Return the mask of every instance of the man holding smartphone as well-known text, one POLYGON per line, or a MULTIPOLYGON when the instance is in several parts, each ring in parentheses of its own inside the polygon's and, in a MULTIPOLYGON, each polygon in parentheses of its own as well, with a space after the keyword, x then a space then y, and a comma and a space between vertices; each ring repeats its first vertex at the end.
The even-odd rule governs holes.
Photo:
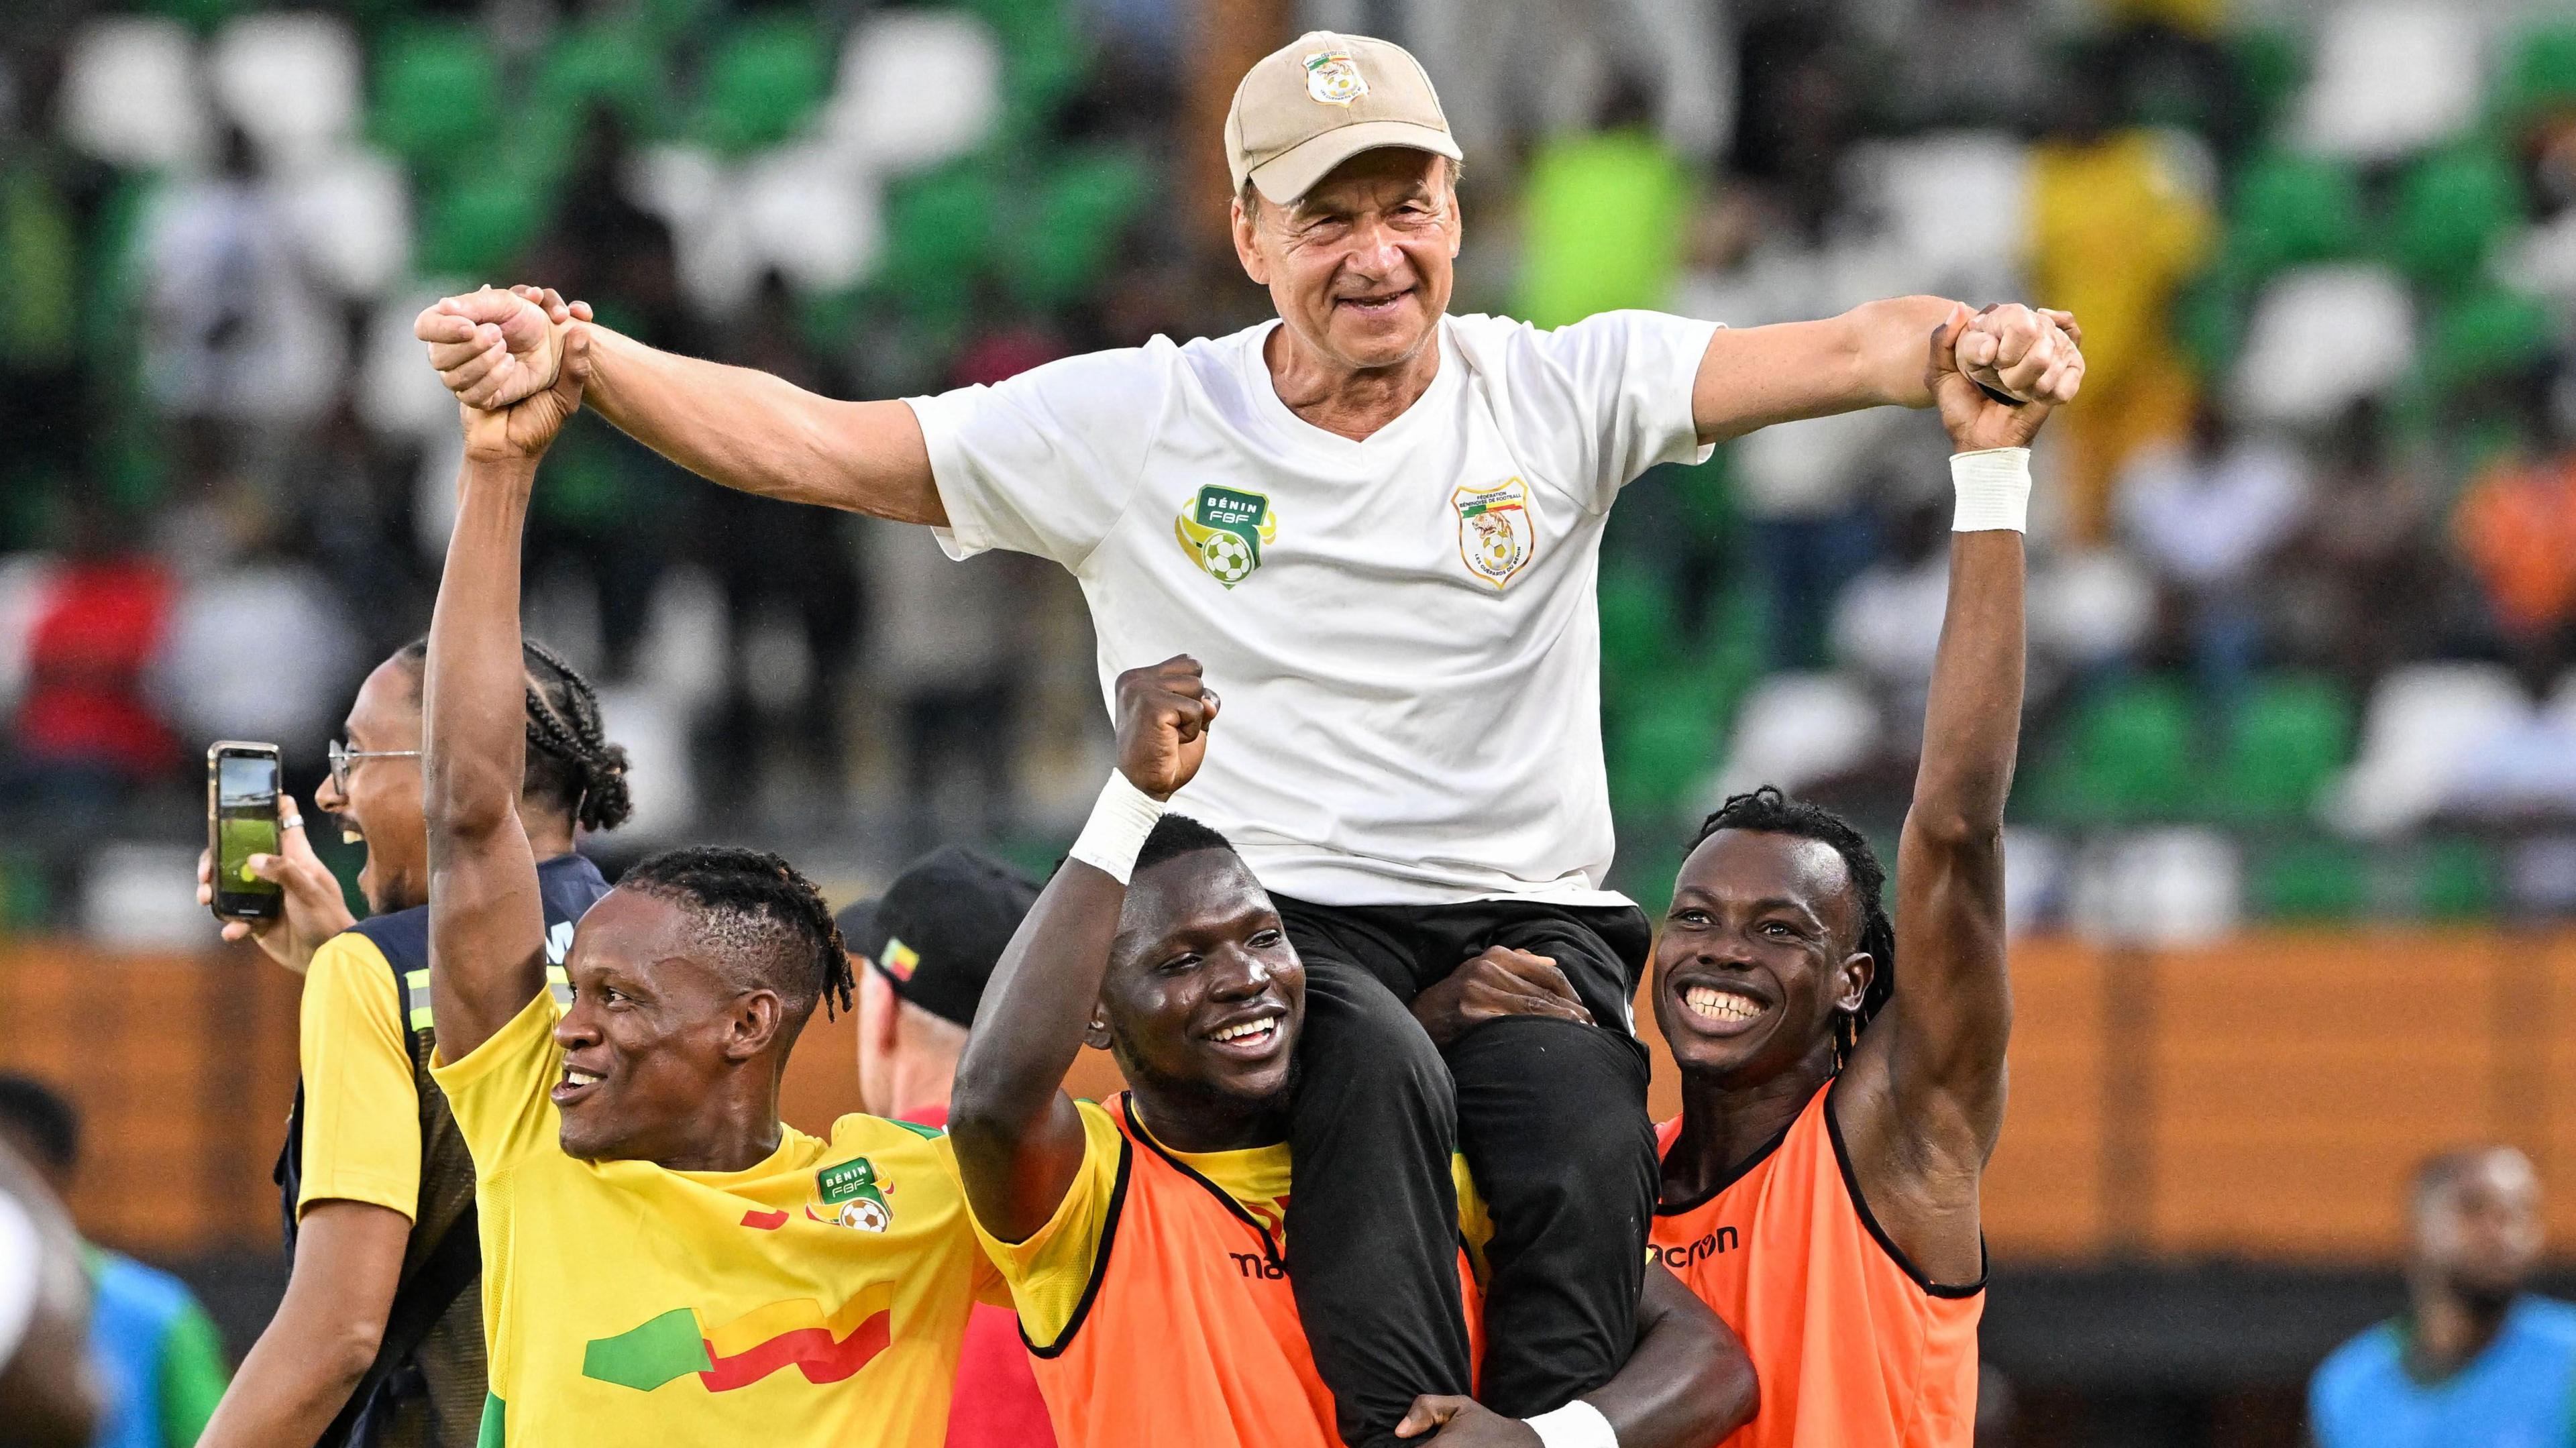
MULTIPOLYGON (((203 1445, 348 1444, 473 1445, 486 1392, 472 1162, 426 1066, 437 1037, 427 1002, 427 844, 420 765, 423 644, 414 643, 377 666, 358 691, 317 800, 368 853, 358 881, 371 913, 363 924, 351 917, 337 880, 312 850, 295 799, 278 794, 278 852, 252 855, 243 867, 277 889, 275 914, 225 920, 225 940, 251 939, 283 966, 307 977, 301 1008, 301 1081, 278 1171, 293 1262, 287 1293, 201 1438, 203 1445)), ((605 742, 596 691, 553 651, 531 642, 524 651, 527 763, 520 813, 538 859, 550 941, 568 940, 572 923, 607 884, 574 847, 577 829, 611 829, 629 813, 623 751, 605 742)), ((200 862, 199 901, 222 908, 212 859, 200 862)))

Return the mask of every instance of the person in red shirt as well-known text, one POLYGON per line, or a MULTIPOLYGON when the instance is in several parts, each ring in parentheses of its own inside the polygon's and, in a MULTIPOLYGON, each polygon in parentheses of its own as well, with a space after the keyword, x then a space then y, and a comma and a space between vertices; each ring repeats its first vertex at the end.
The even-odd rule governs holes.
POLYGON ((1895 918, 1883 906, 1884 872, 1860 831, 1826 811, 1767 788, 1731 798, 1707 821, 1681 869, 1655 952, 1653 1009, 1683 1074, 1683 1114, 1664 1125, 1654 1252, 1742 1336, 1761 1383, 1760 1410, 1725 1448, 1971 1448, 1978 1372, 1976 1339, 1985 1275, 1978 1186, 2001 1125, 2010 1005, 2004 938, 2002 816, 2016 757, 2024 677, 2024 524, 2029 486, 2027 446, 2050 407, 1986 391, 1960 374, 1952 348, 1969 318, 1962 307, 1932 339, 1928 379, 1957 452, 1951 468, 1958 491, 1945 619, 1931 680, 1922 759, 1899 847, 1895 918))
MULTIPOLYGON (((1008 867, 972 850, 950 845, 924 856, 907 867, 878 899, 846 908, 839 922, 858 980, 858 1070, 863 1106, 870 1114, 945 1129, 954 1074, 971 1024, 995 964, 1036 897, 1038 888, 1008 867)), ((946 1440, 948 1448, 1054 1448, 1054 1435, 1023 1344, 1015 1311, 979 1304, 970 1321, 959 1366, 946 1440)))

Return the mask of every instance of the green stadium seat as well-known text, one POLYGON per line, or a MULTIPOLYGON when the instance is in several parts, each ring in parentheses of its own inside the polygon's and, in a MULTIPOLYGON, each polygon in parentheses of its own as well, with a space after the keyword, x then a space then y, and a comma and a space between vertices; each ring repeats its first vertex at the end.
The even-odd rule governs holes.
POLYGON ((2179 685, 2152 680, 2126 683, 2103 691, 2077 710, 2040 792, 2048 807, 2071 822, 2109 824, 2193 818, 2205 812, 2194 769, 2195 731, 2191 700, 2179 685))
POLYGON ((2228 816, 2247 822, 2290 823, 2307 818, 2321 790, 2350 760, 2353 742, 2353 712, 2350 700, 2331 679, 2279 676, 2261 681, 2239 701, 2229 724, 2219 800, 2228 816))
POLYGON ((2182 357, 2206 390, 2221 387, 2243 346, 2248 302, 2243 290, 2233 284, 2222 268, 2206 272, 2186 285, 2174 301, 2168 318, 2172 337, 2182 357))
POLYGON ((717 149, 738 155, 774 145, 792 137, 828 94, 835 70, 833 55, 815 24, 799 15, 774 12, 741 23, 720 43, 708 61, 702 81, 697 135, 717 149))
POLYGON ((2397 187, 2389 236, 2392 260, 2415 281, 2441 289, 2455 289, 2476 279, 2496 242, 2522 225, 2524 205, 2518 180, 2503 158, 2483 150, 2464 150, 2427 158, 2406 173, 2397 187))
POLYGON ((2497 287, 2469 292, 2441 310, 2434 319, 2420 363, 2423 382, 2437 394, 2454 394, 2473 385, 2516 377, 2548 356, 2556 336, 2549 307, 2539 300, 2497 287))
POLYGON ((486 277, 506 272, 517 255, 535 239, 546 220, 537 189, 515 169, 504 167, 462 175, 432 194, 424 213, 419 242, 419 266, 424 274, 435 276, 486 277))
POLYGON ((2416 877, 2415 908, 2425 918, 2450 920, 2484 918, 2496 914, 2499 902, 2498 870, 2493 847, 2470 837, 2428 840, 2423 850, 2416 877))
POLYGON ((377 63, 370 129, 377 140, 418 172, 435 174, 462 160, 498 132, 502 110, 502 82, 498 60, 476 31, 457 24, 424 23, 405 26, 388 37, 377 63))
POLYGON ((1057 310, 1082 299, 1105 271, 1126 227, 1153 192, 1153 179, 1143 158, 1124 148, 1103 147, 1083 151, 1061 152, 1049 162, 1044 182, 1030 200, 1032 211, 1011 230, 1007 278, 1013 297, 1026 307, 1057 310))
POLYGON ((999 39, 1005 56, 1003 138, 1007 143, 1027 144, 1041 140, 1056 109, 1080 87, 1089 61, 1081 29, 1064 0, 971 0, 970 10, 991 26, 999 39))
POLYGON ((873 286, 893 299, 907 316, 942 331, 962 325, 975 300, 977 287, 989 271, 998 236, 999 186, 987 169, 966 161, 896 180, 888 189, 884 213, 885 245, 873 286))
POLYGON ((1683 631, 1675 601, 1662 579, 1644 567, 1604 565, 1597 589, 1605 695, 1624 698, 1633 691, 1650 690, 1658 674, 1668 674, 1682 657, 1683 631))
POLYGON ((2224 46, 2256 119, 2266 127, 2285 113, 2309 77, 2310 60, 2304 34, 2287 28, 2264 27, 2242 30, 2228 37, 2224 46))
POLYGON ((589 107, 600 106, 614 112, 636 138, 657 137, 667 132, 671 118, 666 58, 649 30, 638 24, 607 22, 568 28, 546 51, 539 64, 536 85, 537 104, 547 120, 569 134, 589 107))
POLYGON ((1610 789, 1614 812, 1623 819, 1657 824, 1684 816, 1699 806, 1703 783, 1717 762, 1719 723, 1702 705, 1699 689, 1681 689, 1647 699, 1638 711, 1615 728, 1608 743, 1610 789))
POLYGON ((265 7, 256 0, 149 0, 139 9, 179 21, 202 33, 211 32, 224 22, 247 10, 265 7))
POLYGON ((2334 160, 2277 152, 2251 163, 2239 181, 2229 227, 2228 253, 2231 269, 2243 281, 2256 282, 2290 266, 2349 258, 2362 252, 2365 232, 2360 184, 2351 168, 2334 160))
POLYGON ((2333 840, 2297 839, 2249 845, 2247 853, 2247 886, 2251 904, 2258 916, 2278 920, 2344 920, 2366 913, 2370 899, 2369 861, 2358 848, 2333 840))
POLYGON ((2519 120, 2554 111, 2576 111, 2576 21, 2543 22, 2524 31, 2512 44, 2497 89, 2498 108, 2507 118, 2519 120))

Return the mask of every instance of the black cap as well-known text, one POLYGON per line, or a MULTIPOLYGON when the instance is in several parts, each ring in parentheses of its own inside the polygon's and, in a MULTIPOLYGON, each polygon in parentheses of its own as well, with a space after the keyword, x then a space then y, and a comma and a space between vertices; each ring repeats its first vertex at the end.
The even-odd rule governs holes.
POLYGON ((970 1026, 986 985, 1006 945, 1035 901, 1040 888, 1003 863, 970 849, 950 845, 929 853, 908 866, 877 900, 855 903, 840 914, 839 921, 848 949, 867 960, 901 998, 959 1026, 970 1026))

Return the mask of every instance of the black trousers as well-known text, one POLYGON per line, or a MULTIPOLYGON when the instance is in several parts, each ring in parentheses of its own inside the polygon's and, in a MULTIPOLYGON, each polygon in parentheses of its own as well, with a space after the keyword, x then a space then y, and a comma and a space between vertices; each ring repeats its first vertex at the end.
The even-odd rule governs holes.
POLYGON ((1292 1284, 1320 1374, 1335 1395, 1339 1433, 1350 1448, 1393 1448, 1392 1430, 1418 1393, 1466 1394, 1473 1373, 1456 1273, 1457 1211, 1449 1158, 1462 1151, 1496 1226, 1487 1250, 1483 1403, 1508 1417, 1539 1414, 1604 1384, 1630 1354, 1657 1177, 1645 1050, 1629 1031, 1629 1006, 1647 954, 1650 930, 1639 910, 1493 901, 1446 906, 1331 907, 1273 897, 1307 970, 1306 1012, 1290 1134, 1297 1175, 1286 1218, 1292 1284), (1554 958, 1599 1025, 1521 1016, 1483 1023, 1440 1051, 1406 1010, 1408 1001, 1474 955, 1499 944, 1554 958))

